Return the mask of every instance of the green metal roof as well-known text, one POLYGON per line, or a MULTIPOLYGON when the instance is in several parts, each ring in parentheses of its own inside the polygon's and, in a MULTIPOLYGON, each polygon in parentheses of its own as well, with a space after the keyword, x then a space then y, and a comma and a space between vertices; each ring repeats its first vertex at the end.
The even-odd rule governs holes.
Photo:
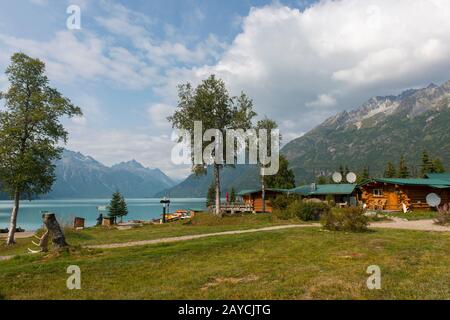
POLYGON ((246 190, 242 190, 236 194, 239 196, 242 196, 250 194, 256 193, 261 191, 261 189, 244 189, 246 190))
POLYGON ((303 185, 301 186, 300 186, 290 190, 290 192, 302 195, 306 195, 310 193, 311 191, 311 185, 303 185))
POLYGON ((375 178, 367 181, 360 185, 367 184, 371 182, 375 182, 393 184, 401 185, 420 186, 427 186, 435 188, 445 188, 450 187, 450 181, 436 179, 406 178, 375 178))
MULTIPOLYGON (((356 184, 328 184, 324 185, 316 185, 313 191, 311 185, 305 185, 301 186, 291 189, 287 189, 267 188, 266 191, 278 192, 283 193, 292 193, 299 194, 304 196, 319 195, 338 194, 347 195, 352 193, 357 186, 356 184)), ((255 193, 261 192, 261 189, 254 189, 250 190, 243 190, 238 193, 238 196, 242 196, 255 193)))
MULTIPOLYGON (((261 192, 261 188, 257 189, 242 190, 236 194, 239 196, 242 196, 255 193, 261 192)), ((271 192, 275 192, 286 193, 290 191, 289 189, 270 188, 267 188, 264 190, 271 192)))
POLYGON ((447 173, 431 173, 427 174, 427 176, 429 179, 433 179, 444 180, 450 182, 450 172, 445 172, 447 173))
POLYGON ((356 184, 326 184, 322 185, 316 185, 314 191, 311 185, 304 185, 290 190, 291 192, 299 194, 306 196, 317 195, 327 195, 331 194, 348 195, 352 193, 357 186, 356 184))

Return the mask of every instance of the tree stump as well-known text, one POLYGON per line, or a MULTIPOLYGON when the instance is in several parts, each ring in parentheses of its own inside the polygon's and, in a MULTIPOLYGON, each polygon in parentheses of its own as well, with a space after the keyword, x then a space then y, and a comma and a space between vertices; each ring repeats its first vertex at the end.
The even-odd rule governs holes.
POLYGON ((68 246, 68 244, 66 243, 64 234, 57 220, 56 219, 55 214, 50 213, 46 213, 42 215, 42 217, 43 221, 47 229, 50 233, 52 237, 52 242, 55 248, 59 250, 64 248, 68 246))

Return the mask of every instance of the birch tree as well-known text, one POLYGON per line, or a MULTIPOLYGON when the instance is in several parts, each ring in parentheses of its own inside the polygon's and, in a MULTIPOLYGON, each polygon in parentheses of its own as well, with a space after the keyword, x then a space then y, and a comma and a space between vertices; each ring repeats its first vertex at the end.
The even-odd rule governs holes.
POLYGON ((49 80, 45 73, 45 64, 38 59, 34 59, 22 53, 16 53, 12 56, 10 66, 5 70, 9 81, 9 88, 5 93, 0 92, 0 99, 4 101, 4 111, 0 111, 0 179, 2 189, 10 195, 14 202, 10 222, 7 244, 11 245, 15 243, 15 234, 21 197, 30 199, 35 195, 48 193, 55 179, 54 169, 54 161, 60 158, 63 149, 57 145, 61 142, 67 142, 68 134, 61 122, 61 118, 65 116, 69 117, 78 116, 82 114, 80 109, 71 103, 69 99, 63 96, 55 89, 49 86, 49 80))
POLYGON ((177 109, 172 116, 168 118, 174 128, 186 131, 191 135, 192 139, 191 143, 192 153, 192 169, 195 174, 205 174, 208 165, 213 166, 215 193, 215 214, 221 215, 220 206, 221 189, 220 182, 220 172, 224 165, 229 165, 233 166, 234 164, 215 162, 209 164, 205 162, 198 163, 195 159, 195 145, 200 144, 202 153, 209 146, 211 146, 211 141, 220 147, 212 149, 212 156, 215 157, 218 152, 225 156, 225 150, 226 144, 219 140, 226 136, 226 129, 241 129, 246 130, 252 128, 252 118, 257 115, 253 110, 253 102, 243 93, 239 96, 231 97, 223 80, 217 78, 213 74, 194 89, 190 83, 183 84, 178 87, 178 104, 177 109), (202 126, 201 135, 201 141, 194 141, 195 122, 201 122, 202 126), (202 138, 208 129, 214 129, 218 133, 210 140, 202 138))

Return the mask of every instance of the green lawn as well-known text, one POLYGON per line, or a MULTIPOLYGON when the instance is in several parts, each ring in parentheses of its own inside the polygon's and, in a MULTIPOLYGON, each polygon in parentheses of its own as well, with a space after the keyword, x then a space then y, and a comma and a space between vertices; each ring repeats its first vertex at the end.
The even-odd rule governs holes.
MULTIPOLYGON (((140 240, 148 240, 168 237, 199 234, 225 231, 267 227, 267 226, 294 223, 303 223, 298 220, 293 221, 279 220, 268 214, 253 214, 238 216, 219 218, 213 215, 204 213, 199 213, 191 221, 177 222, 160 225, 148 225, 127 230, 118 230, 114 228, 95 227, 79 231, 75 231, 70 229, 65 230, 67 242, 71 245, 86 245, 112 243, 117 243, 140 240)), ((20 254, 27 253, 27 248, 37 249, 30 242, 35 238, 17 239, 17 245, 9 247, 5 245, 3 240, 0 244, 0 256, 20 254)))
POLYGON ((450 299, 450 234, 414 231, 384 230, 362 233, 327 232, 317 228, 297 228, 258 233, 212 237, 182 242, 107 250, 72 249, 70 253, 31 256, 22 256, 0 263, 0 296, 9 299, 236 299, 450 299), (73 264, 81 267, 82 289, 71 291, 66 288, 66 267, 73 264), (368 276, 365 271, 369 265, 378 265, 382 272, 382 290, 368 290, 365 285, 368 276))

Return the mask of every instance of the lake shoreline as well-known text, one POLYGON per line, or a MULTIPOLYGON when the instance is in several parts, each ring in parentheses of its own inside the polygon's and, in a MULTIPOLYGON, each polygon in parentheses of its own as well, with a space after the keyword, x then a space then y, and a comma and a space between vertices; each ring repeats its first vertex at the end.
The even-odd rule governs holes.
MULTIPOLYGON (((60 224, 65 225, 72 225, 74 217, 80 217, 86 219, 86 227, 95 226, 97 217, 102 213, 105 217, 108 212, 100 212, 97 207, 103 207, 109 205, 110 199, 59 199, 57 200, 41 200, 21 201, 17 226, 22 228, 29 232, 35 231, 42 227, 41 215, 45 211, 55 213, 60 224)), ((160 203, 160 198, 132 198, 126 199, 129 213, 123 220, 138 220, 149 221, 158 218, 162 213, 162 207, 160 203)), ((206 199, 200 198, 172 198, 169 209, 172 212, 182 209, 200 209, 204 211, 206 199)), ((0 200, 0 229, 8 228, 13 202, 9 200, 0 200)))

